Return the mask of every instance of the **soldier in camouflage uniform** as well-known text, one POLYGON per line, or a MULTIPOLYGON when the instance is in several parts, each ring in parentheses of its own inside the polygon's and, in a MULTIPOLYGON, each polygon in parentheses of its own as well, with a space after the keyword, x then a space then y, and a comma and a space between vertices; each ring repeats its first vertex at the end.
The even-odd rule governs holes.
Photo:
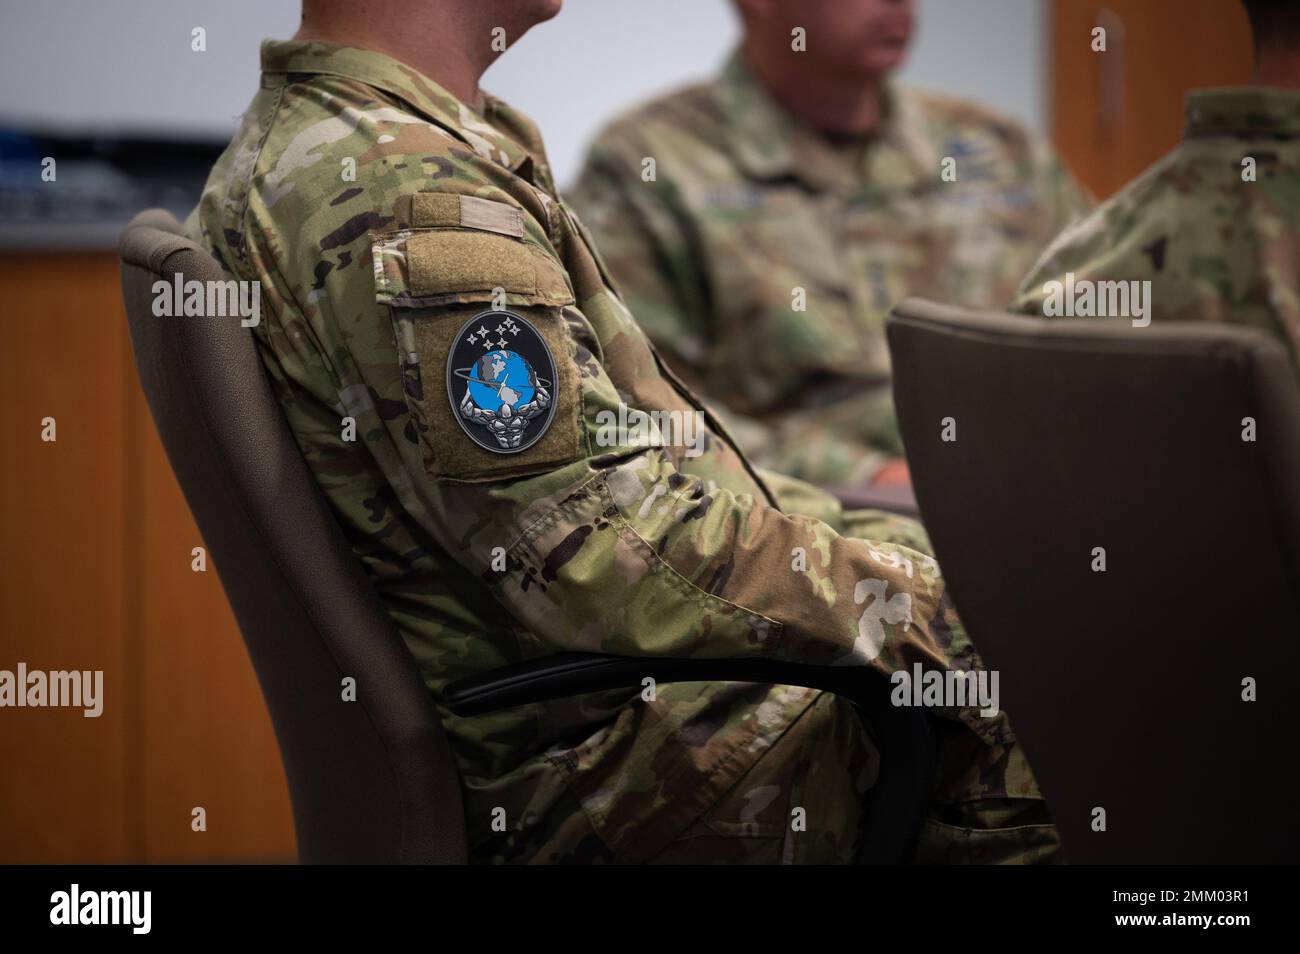
POLYGON ((721 411, 745 449, 760 464, 826 486, 853 486, 871 478, 887 458, 903 453, 893 411, 884 321, 891 306, 909 294, 973 306, 1002 307, 1044 244, 1087 206, 1083 195, 1046 146, 1015 122, 971 103, 920 92, 886 80, 911 27, 906 3, 850 0, 833 5, 739 0, 746 39, 716 80, 667 95, 618 118, 597 136, 571 200, 588 224, 630 309, 675 370, 721 411), (879 123, 852 135, 826 133, 773 92, 826 61, 851 72, 864 91, 879 89, 879 123), (865 31, 895 42, 873 61, 865 31), (807 52, 791 51, 791 28, 807 25, 807 52), (817 16, 844 17, 818 29, 817 16))
MULTIPOLYGON (((723 683, 664 685, 650 698, 625 690, 460 719, 440 706, 448 682, 522 660, 574 649, 637 656, 763 656, 806 663, 972 670, 980 665, 932 559, 895 541, 925 542, 915 526, 894 526, 883 515, 844 516, 835 501, 806 485, 760 474, 710 416, 699 453, 637 441, 601 442, 596 419, 621 403, 645 411, 699 412, 699 402, 668 370, 610 283, 579 222, 558 197, 537 131, 524 116, 485 93, 463 102, 411 65, 373 50, 296 39, 263 44, 261 87, 187 226, 239 279, 261 281, 264 317, 254 332, 265 367, 305 458, 438 702, 464 785, 471 858, 477 861, 851 861, 862 797, 874 778, 875 753, 852 708, 832 696, 801 688, 723 683), (512 375, 514 343, 531 335, 533 374, 510 380, 512 413, 501 398, 494 420, 528 417, 521 446, 503 453, 461 395, 512 375), (481 329, 493 355, 485 363, 454 360, 481 329), (796 808, 804 809, 807 829, 790 825, 796 808)), ((939 710, 942 767, 918 855, 923 860, 1027 861, 1056 858, 1059 841, 1008 721, 964 708, 939 710)), ((474 0, 473 11, 507 21, 520 10, 474 0)))
POLYGON ((1193 91, 1186 97, 1184 141, 1116 195, 1057 237, 1026 277, 1014 302, 1015 309, 1050 317, 1048 282, 1079 288, 1078 282, 1150 281, 1149 312, 1142 320, 1203 320, 1234 323, 1269 331, 1283 340, 1300 363, 1300 68, 1300 13, 1293 3, 1247 2, 1257 36, 1257 86, 1193 91))

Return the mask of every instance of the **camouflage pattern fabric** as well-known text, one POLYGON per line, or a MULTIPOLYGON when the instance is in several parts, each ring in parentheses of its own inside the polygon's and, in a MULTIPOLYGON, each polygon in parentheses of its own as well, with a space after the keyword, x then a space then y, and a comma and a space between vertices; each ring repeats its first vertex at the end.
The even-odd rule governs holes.
MULTIPOLYGON (((255 330, 261 357, 301 450, 440 706, 465 790, 471 855, 476 861, 847 860, 871 753, 848 705, 806 689, 719 683, 660 686, 652 698, 624 690, 462 719, 441 707, 443 689, 454 679, 565 650, 594 650, 636 656, 765 656, 808 663, 970 669, 980 667, 932 559, 891 539, 922 543, 916 526, 877 513, 860 518, 881 538, 868 542, 848 536, 855 518, 810 486, 782 477, 768 484, 710 415, 699 454, 629 438, 603 444, 597 415, 623 404, 645 411, 700 412, 699 402, 668 370, 610 285, 578 221, 557 197, 537 131, 524 117, 490 96, 470 108, 406 65, 374 52, 319 44, 266 42, 262 85, 187 226, 239 279, 261 281, 264 317, 255 330), (503 308, 546 338, 557 366, 551 431, 523 454, 494 453, 473 443, 457 421, 447 342, 471 319, 494 323, 503 308), (790 806, 807 811, 807 831, 791 831, 790 806)), ((940 712, 953 736, 935 792, 935 820, 924 850, 943 854, 974 832, 1001 844, 999 858, 1028 860, 1021 823, 1005 825, 1008 800, 1034 816, 1040 833, 1055 838, 1006 720, 955 708, 940 712)))
POLYGON ((1234 323, 1269 331, 1282 339, 1300 362, 1300 92, 1263 87, 1191 91, 1186 100, 1184 141, 1126 187, 1055 239, 1021 284, 1013 308, 1032 314, 1044 315, 1045 284, 1073 273, 1075 281, 1150 281, 1150 319, 1158 321, 1202 320, 1234 323))
POLYGON ((827 486, 859 484, 902 447, 893 410, 884 322, 892 305, 910 295, 983 307, 1002 307, 1044 244, 1088 205, 1083 194, 1047 147, 1016 123, 972 104, 896 86, 887 87, 885 120, 869 141, 833 141, 802 125, 773 101, 738 55, 717 80, 660 98, 616 120, 597 136, 571 200, 589 226, 629 307, 672 366, 724 415, 744 449, 761 465, 827 486), (941 179, 947 158, 955 181, 941 179))

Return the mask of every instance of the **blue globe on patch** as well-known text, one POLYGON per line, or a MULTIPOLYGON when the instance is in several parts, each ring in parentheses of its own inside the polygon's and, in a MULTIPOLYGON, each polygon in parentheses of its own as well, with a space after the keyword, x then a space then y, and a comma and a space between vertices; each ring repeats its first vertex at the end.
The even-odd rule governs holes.
POLYGON ((547 342, 529 320, 512 312, 492 310, 476 314, 458 331, 449 348, 446 367, 447 393, 455 419, 466 435, 483 450, 504 454, 517 453, 535 445, 547 431, 555 415, 555 362, 547 342))
POLYGON ((533 370, 527 360, 517 353, 509 350, 496 350, 484 354, 476 363, 471 371, 465 375, 470 396, 476 406, 485 411, 500 414, 503 405, 509 405, 512 411, 532 401, 535 391, 533 385, 533 370))

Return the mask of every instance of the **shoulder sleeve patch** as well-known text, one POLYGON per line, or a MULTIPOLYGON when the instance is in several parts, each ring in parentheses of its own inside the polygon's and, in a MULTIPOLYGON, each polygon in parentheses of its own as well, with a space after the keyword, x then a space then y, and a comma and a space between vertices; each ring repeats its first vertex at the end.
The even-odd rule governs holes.
POLYGON ((580 375, 571 338, 560 308, 537 308, 508 311, 393 307, 392 312, 406 400, 428 475, 437 480, 470 481, 492 480, 549 471, 586 455, 580 375))
POLYGON ((547 472, 588 455, 577 350, 562 309, 575 301, 566 271, 552 253, 522 232, 520 211, 507 204, 451 194, 418 193, 408 198, 411 227, 372 235, 376 304, 390 310, 410 424, 406 438, 419 445, 427 474, 438 481, 487 481, 547 472))

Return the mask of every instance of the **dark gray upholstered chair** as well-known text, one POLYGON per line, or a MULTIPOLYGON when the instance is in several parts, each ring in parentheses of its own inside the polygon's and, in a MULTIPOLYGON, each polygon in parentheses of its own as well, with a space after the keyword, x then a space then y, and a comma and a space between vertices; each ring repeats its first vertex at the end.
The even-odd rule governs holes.
MULTIPOLYGON (((457 771, 433 704, 413 662, 306 467, 264 375, 252 336, 235 318, 159 318, 152 315, 153 284, 178 274, 201 281, 227 278, 209 254, 180 235, 180 226, 167 212, 143 212, 126 228, 120 244, 124 297, 139 377, 166 451, 234 610, 274 723, 290 791, 302 862, 462 862, 467 857, 464 818, 457 771), (341 702, 341 679, 357 679, 358 702, 341 702)), ((638 659, 567 653, 517 665, 450 687, 445 701, 454 712, 469 715, 566 696, 622 687, 638 688, 646 676, 659 682, 717 680, 805 685, 834 692, 859 706, 882 754, 880 780, 869 797, 861 862, 906 861, 920 825, 936 769, 933 738, 922 710, 891 707, 888 682, 873 668, 799 666, 760 659, 706 660, 638 659)))
POLYGON ((1135 328, 1123 321, 1057 321, 959 310, 910 299, 897 306, 888 324, 898 411, 919 507, 960 614, 989 667, 1001 671, 1001 699, 1031 760, 1073 862, 1293 862, 1300 853, 1300 815, 1294 808, 1297 714, 1295 650, 1300 636, 1300 391, 1285 349, 1265 333, 1206 323, 1135 328), (1258 680, 1258 702, 1241 701, 1245 677, 1258 680), (1093 808, 1105 808, 1106 831, 1092 831, 1093 808), (1256 421, 1256 441, 1242 441, 1244 417, 1256 421), (941 439, 944 418, 955 420, 956 441, 941 439), (1097 547, 1105 549, 1105 572, 1092 570, 1097 547))
POLYGON ((200 281, 229 279, 211 255, 179 235, 180 225, 167 212, 152 210, 137 216, 124 232, 120 245, 123 290, 137 369, 162 442, 233 607, 273 721, 290 790, 300 859, 305 862, 462 862, 466 856, 463 809, 456 768, 434 706, 410 656, 307 469, 267 381, 251 334, 236 318, 158 318, 152 313, 153 284, 177 274, 200 281), (357 678, 357 702, 342 702, 342 678, 357 678))

